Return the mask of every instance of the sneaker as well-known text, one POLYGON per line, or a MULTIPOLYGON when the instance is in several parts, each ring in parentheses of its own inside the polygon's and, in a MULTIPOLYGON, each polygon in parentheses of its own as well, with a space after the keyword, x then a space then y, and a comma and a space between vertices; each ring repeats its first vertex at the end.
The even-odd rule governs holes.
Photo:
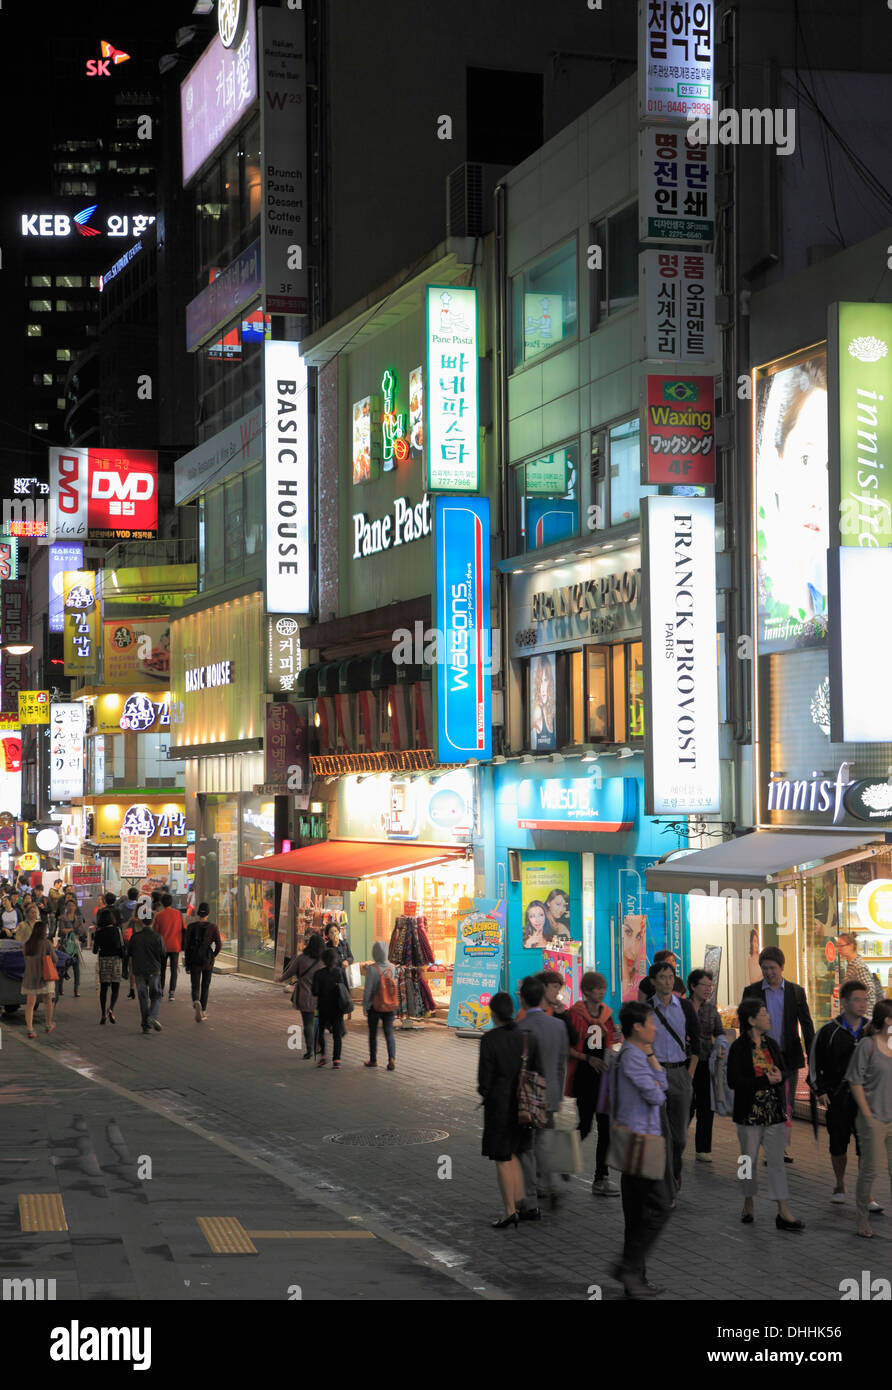
POLYGON ((620 1195, 620 1189, 607 1178, 603 1178, 594 1181, 592 1185, 592 1194, 610 1197, 620 1195))
POLYGON ((196 1000, 193 1004, 195 1019, 196 1021, 200 1022, 202 1018, 202 1013, 200 1001, 196 1000))
POLYGON ((201 1018, 201 1022, 203 1022, 207 1020, 207 1013, 203 1011, 202 1010, 201 1018))
POLYGON ((175 994, 171 992, 168 996, 168 1002, 174 1002, 175 998, 175 994))
POLYGON ((388 1061, 386 1069, 389 1071, 395 1071, 395 1061, 391 1059, 388 1061))
POLYGON ((872 1213, 881 1213, 885 1210, 879 1203, 872 1199, 871 1200, 868 1206, 868 1211, 872 1213))
POLYGON ((334 1069, 338 1069, 341 1067, 341 1063, 339 1060, 334 1060, 332 1065, 334 1069))
POLYGON ((325 1067, 327 1058, 323 1057, 317 1061, 317 1067, 325 1067))
POLYGON ((163 1031, 162 1026, 157 1019, 150 1019, 150 1024, 151 1028, 158 1032, 163 1031))
POLYGON ((845 1204, 846 1200, 846 1194, 844 1191, 840 1192, 836 1191, 831 1194, 830 1201, 835 1204, 845 1204))
POLYGON ((695 1156, 697 1162, 711 1163, 713 1161, 711 1153, 703 1152, 697 1152, 695 1156))
POLYGON ((142 1033, 145 1035, 149 1034, 152 1031, 148 1024, 143 1024, 141 1028, 142 1033))
POLYGON ((367 1068, 375 1068, 377 1065, 377 1061, 369 1060, 365 1062, 364 1061, 363 1066, 367 1068))

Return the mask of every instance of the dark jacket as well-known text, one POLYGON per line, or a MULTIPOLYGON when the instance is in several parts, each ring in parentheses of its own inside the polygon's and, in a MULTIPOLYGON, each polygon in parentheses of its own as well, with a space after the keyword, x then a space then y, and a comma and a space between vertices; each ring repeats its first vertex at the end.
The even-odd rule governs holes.
POLYGON ((844 1089, 848 1091, 845 1076, 858 1040, 863 1036, 863 1028, 857 1040, 837 1017, 826 1024, 816 1033, 809 1055, 809 1074, 819 1095, 826 1094, 831 1101, 844 1089))
POLYGON ((320 958, 313 960, 302 952, 291 960, 281 976, 283 982, 296 977, 295 987, 292 993, 292 1001, 298 1010, 308 1013, 314 1012, 316 1004, 312 989, 312 979, 324 967, 320 958))
MULTIPOLYGON (((783 1081, 774 1086, 763 1076, 756 1077, 753 1061, 753 1043, 747 1029, 747 1035, 738 1037, 729 1049, 727 1067, 728 1084, 734 1093, 733 1122, 744 1125, 751 1110, 755 1095, 759 1090, 772 1089, 778 1092, 783 1107, 783 1081)), ((784 1069, 782 1054, 774 1039, 765 1034, 763 1042, 776 1066, 782 1073, 784 1069)))
POLYGON ((343 969, 336 967, 330 969, 324 967, 313 975, 311 985, 313 995, 317 998, 320 1017, 342 1016, 344 1011, 341 1004, 339 986, 348 984, 343 969))
MULTIPOLYGON (((350 950, 349 943, 345 936, 341 935, 338 945, 332 949, 337 950, 340 966, 353 963, 354 958, 350 950)), ((330 945, 327 938, 325 944, 330 945)))
MULTIPOLYGON (((484 1117, 482 1152, 490 1158, 505 1162, 520 1150, 523 1133, 518 1122, 518 1086, 523 1056, 524 1032, 512 1021, 484 1033, 480 1041, 477 1091, 483 1097, 484 1117)), ((533 1034, 527 1034, 527 1063, 532 1070, 539 1071, 540 1067, 537 1045, 533 1034)))
MULTIPOLYGON (((786 1072, 799 1071, 805 1064, 806 1055, 810 1053, 815 1033, 804 989, 791 981, 784 980, 784 1003, 782 1051, 783 1057, 782 1069, 786 1072), (799 1031, 801 1025, 805 1051, 800 1041, 799 1031)), ((760 981, 746 987, 741 998, 758 998, 767 1004, 764 981, 760 981)))
POLYGON ((127 945, 127 953, 130 960, 133 972, 135 976, 149 977, 160 972, 166 956, 163 939, 151 926, 134 919, 133 933, 127 945))
POLYGON ((114 926, 99 927, 94 933, 92 949, 94 954, 101 956, 117 956, 123 960, 126 950, 120 929, 114 926))
POLYGON ((184 958, 187 969, 211 970, 222 948, 222 943, 217 925, 205 918, 199 918, 189 923, 185 937, 184 958), (196 958, 200 942, 201 958, 196 958), (212 956, 208 961, 208 951, 212 951, 212 956))

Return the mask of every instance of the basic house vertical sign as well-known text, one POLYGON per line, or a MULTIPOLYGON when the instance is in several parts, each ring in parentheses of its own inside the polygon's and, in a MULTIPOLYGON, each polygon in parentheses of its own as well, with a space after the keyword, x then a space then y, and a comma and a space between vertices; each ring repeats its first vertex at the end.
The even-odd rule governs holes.
POLYGON ((488 498, 476 497, 453 498, 437 497, 435 509, 435 585, 437 626, 436 698, 437 704, 437 760, 444 763, 489 760, 492 750, 490 592, 490 506, 488 498))
POLYGON ((265 345, 265 383, 266 611, 270 613, 306 613, 309 608, 308 390, 306 366, 296 342, 268 341, 265 345))

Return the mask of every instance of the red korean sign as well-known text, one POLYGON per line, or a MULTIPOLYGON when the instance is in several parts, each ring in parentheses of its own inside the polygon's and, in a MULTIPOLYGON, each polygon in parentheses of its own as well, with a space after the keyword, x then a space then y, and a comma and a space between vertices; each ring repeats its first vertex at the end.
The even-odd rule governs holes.
MULTIPOLYGON (((25 601, 26 585, 24 580, 3 580, 0 586, 0 633, 4 644, 24 642, 26 607, 25 601)), ((23 683, 23 667, 27 658, 4 652, 2 662, 2 710, 12 712, 13 717, 18 718, 18 696, 23 683)))
POLYGON ((55 539, 69 541, 93 539, 150 539, 156 535, 158 522, 158 457, 155 451, 140 450, 53 448, 50 452, 50 531, 55 539))
POLYGON ((711 376, 647 375, 645 416, 642 432, 642 484, 678 485, 683 484, 708 485, 715 483, 715 413, 714 380, 711 376))

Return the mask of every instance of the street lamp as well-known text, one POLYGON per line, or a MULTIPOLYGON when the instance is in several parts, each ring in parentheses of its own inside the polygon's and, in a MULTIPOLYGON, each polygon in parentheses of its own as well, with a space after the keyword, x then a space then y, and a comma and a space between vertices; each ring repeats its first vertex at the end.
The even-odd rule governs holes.
POLYGON ((0 650, 14 656, 23 656, 33 651, 33 644, 12 643, 0 645, 0 650))

